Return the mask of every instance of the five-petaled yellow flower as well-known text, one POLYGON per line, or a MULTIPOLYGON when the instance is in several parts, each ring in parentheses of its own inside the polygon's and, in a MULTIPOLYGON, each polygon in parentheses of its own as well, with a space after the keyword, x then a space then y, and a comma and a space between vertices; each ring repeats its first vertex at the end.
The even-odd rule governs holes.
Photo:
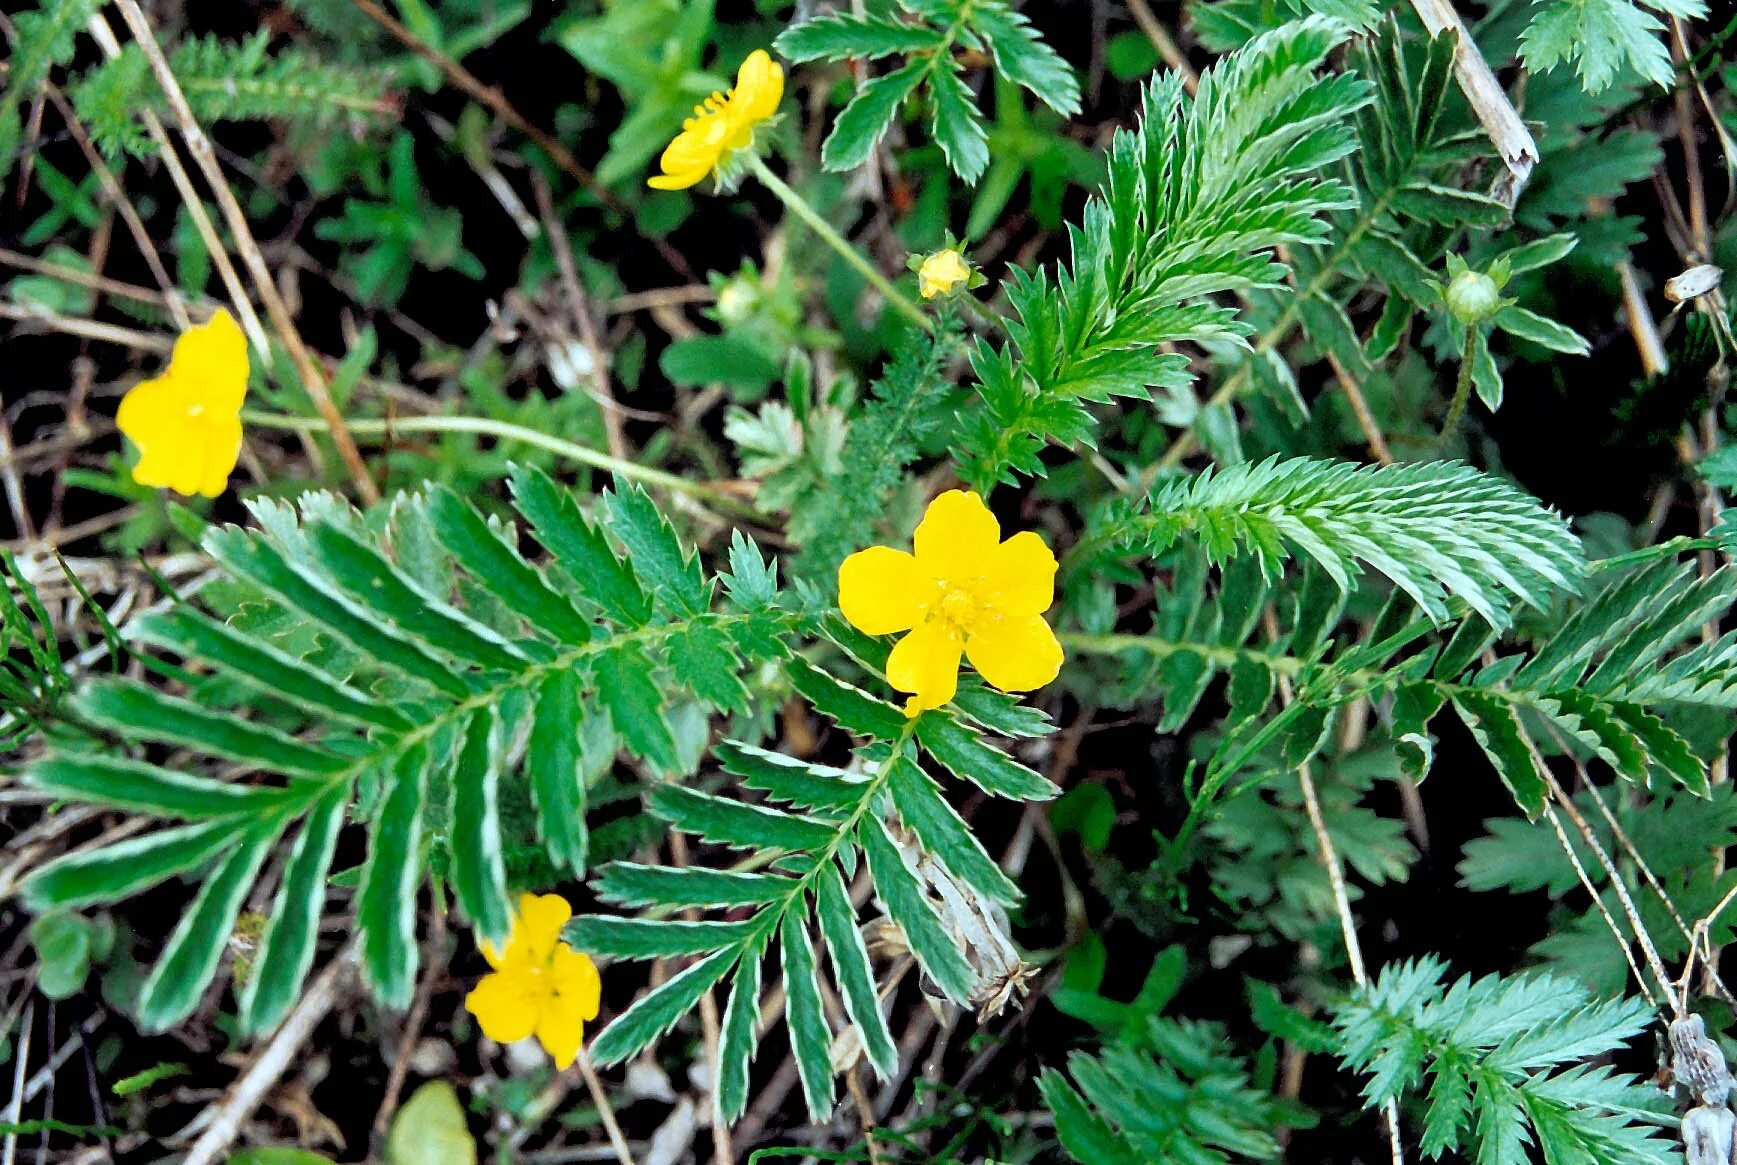
POLYGON ((716 174, 736 152, 751 146, 755 129, 775 113, 783 95, 784 71, 764 50, 754 50, 740 65, 735 86, 726 93, 715 93, 698 106, 660 157, 661 174, 648 178, 648 186, 660 189, 682 189, 694 186, 710 174, 716 174))
POLYGON ((159 376, 136 385, 123 397, 116 416, 118 427, 141 451, 132 475, 137 483, 153 488, 168 487, 183 495, 218 496, 223 492, 239 457, 242 435, 239 413, 245 396, 249 364, 245 338, 232 316, 221 308, 208 323, 188 329, 176 340, 167 369, 159 376))
POLYGON ((962 654, 993 687, 1009 692, 1030 691, 1051 682, 1058 675, 1064 652, 1043 616, 1053 600, 1056 559, 1037 533, 1026 531, 1001 542, 998 521, 977 494, 954 489, 934 498, 914 534, 914 554, 887 547, 872 547, 849 556, 839 570, 840 607, 849 623, 872 636, 909 631, 892 649, 885 672, 892 687, 912 694, 904 706, 907 716, 944 705, 954 697, 962 654))
POLYGON ((957 249, 947 248, 928 255, 918 268, 919 291, 922 298, 926 300, 949 293, 956 287, 969 282, 971 275, 971 269, 957 249))
POLYGON ((493 969, 466 997, 466 1007, 477 1019, 485 1035, 500 1043, 512 1043, 534 1035, 561 1070, 573 1064, 582 1042, 584 1023, 597 1017, 600 1001, 600 978, 591 958, 570 948, 559 936, 571 913, 570 905, 559 895, 522 895, 505 951, 485 941, 478 945, 493 969))

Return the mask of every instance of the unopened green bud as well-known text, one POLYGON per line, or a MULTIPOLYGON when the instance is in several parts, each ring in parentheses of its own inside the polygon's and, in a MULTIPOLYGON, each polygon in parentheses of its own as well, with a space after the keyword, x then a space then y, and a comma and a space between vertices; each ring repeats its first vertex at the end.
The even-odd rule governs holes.
POLYGON ((1504 302, 1497 282, 1485 273, 1467 269, 1454 275, 1447 286, 1444 298, 1449 311, 1459 323, 1470 326, 1489 320, 1500 310, 1504 302))

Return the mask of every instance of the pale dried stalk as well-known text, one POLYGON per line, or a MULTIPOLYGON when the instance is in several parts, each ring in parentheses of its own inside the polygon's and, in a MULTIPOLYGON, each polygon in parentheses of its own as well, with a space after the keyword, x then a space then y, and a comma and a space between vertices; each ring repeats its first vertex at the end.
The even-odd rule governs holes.
POLYGON ((72 105, 55 85, 47 85, 44 90, 61 115, 64 123, 83 153, 111 202, 127 227, 147 266, 161 287, 168 311, 177 327, 184 330, 192 325, 183 298, 168 274, 156 247, 124 188, 90 140, 72 105))
POLYGON ((1462 21, 1451 0, 1412 0, 1413 7, 1431 35, 1453 34, 1456 39, 1454 63, 1455 78, 1507 169, 1494 183, 1490 194, 1511 209, 1540 158, 1538 147, 1462 21))
POLYGON ((23 322, 35 322, 55 331, 145 351, 168 353, 172 347, 172 341, 154 334, 110 324, 88 318, 61 315, 46 308, 28 307, 0 301, 0 318, 23 322))
POLYGON ((1616 867, 1593 831, 1548 767, 1530 739, 1526 738, 1527 746, 1536 767, 1546 782, 1562 811, 1574 824, 1582 839, 1592 852, 1605 872, 1648 963, 1675 1016, 1680 1018, 1685 1012, 1685 1008, 1664 968, 1663 963, 1616 867))
POLYGON ((599 1114, 620 1165, 635 1165, 630 1148, 616 1118, 607 1093, 586 1052, 581 1050, 576 1061, 577 1065, 599 1114))
POLYGON ((1393 454, 1358 384, 1337 358, 1329 352, 1328 360, 1342 389, 1346 396, 1372 454, 1380 465, 1386 466, 1394 464, 1393 454))
POLYGON ((115 0, 125 21, 147 60, 167 100, 191 156, 204 175, 235 240, 237 250, 311 400, 323 418, 363 502, 370 505, 380 500, 380 492, 332 399, 319 366, 304 343, 252 233, 244 213, 222 173, 210 143, 198 123, 136 0, 115 0))
POLYGON ((288 1068, 314 1030, 336 1004, 356 965, 358 949, 353 940, 314 980, 258 1056, 213 1110, 209 1108, 195 1124, 205 1126, 182 1165, 212 1165, 223 1157, 240 1132, 242 1126, 288 1068))
POLYGON ((1146 0, 1128 0, 1128 8, 1136 23, 1151 42, 1167 65, 1181 76, 1184 87, 1191 96, 1198 92, 1199 76, 1171 34, 1156 17, 1146 0))
MULTIPOLYGON (((1328 876, 1336 912, 1354 979, 1359 988, 1368 988, 1368 974, 1350 905, 1343 864, 1326 824, 1309 764, 1306 760, 1296 768, 1304 799, 1306 814, 1328 876)), ((1382 1107, 1393 1165, 1404 1165, 1405 1161, 1396 1100, 1390 1098, 1382 1107)), ((1294 702, 1294 689, 1289 676, 1279 675, 1277 681, 1282 704, 1288 706, 1294 702)), ((1263 624, 1269 636, 1276 639, 1278 630, 1276 616, 1270 604, 1263 613, 1263 624)))
POLYGON ((1545 816, 1555 832, 1561 848, 1568 859, 1578 879, 1606 924, 1630 968, 1640 992, 1649 1005, 1656 1006, 1656 1002, 1647 984, 1645 974, 1635 959, 1627 938, 1606 906, 1586 871, 1560 821, 1559 816, 1553 808, 1546 806, 1545 816))
MULTIPOLYGON (((269 342, 245 289, 225 247, 206 211, 202 199, 181 162, 161 121, 151 109, 140 109, 141 120, 158 148, 158 152, 173 183, 223 282, 249 341, 262 360, 269 360, 269 342)), ((121 45, 101 13, 92 16, 88 29, 106 56, 114 60, 121 55, 121 45)))

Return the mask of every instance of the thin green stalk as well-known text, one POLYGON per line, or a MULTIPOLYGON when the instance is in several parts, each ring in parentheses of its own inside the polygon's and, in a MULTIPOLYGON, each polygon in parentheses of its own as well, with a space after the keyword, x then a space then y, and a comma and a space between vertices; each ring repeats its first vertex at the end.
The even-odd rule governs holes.
POLYGON ((1445 443, 1457 432, 1468 403, 1473 380, 1474 346, 1478 339, 1477 324, 1467 324, 1462 351, 1462 357, 1454 395, 1438 438, 1438 443, 1445 443))
POLYGON ((757 178, 793 213, 876 288, 894 308, 925 331, 934 331, 934 321, 917 306, 909 301, 876 267, 817 213, 800 195, 781 179, 758 156, 750 156, 751 166, 757 178))
MULTIPOLYGON (((485 418, 457 416, 426 416, 388 419, 372 418, 347 421, 348 431, 357 436, 381 436, 393 433, 439 432, 476 434, 521 442, 552 452, 569 460, 619 474, 628 479, 701 498, 721 509, 743 517, 763 518, 751 505, 722 489, 624 459, 514 423, 485 418)), ((265 413, 245 409, 240 416, 245 425, 302 432, 328 432, 327 423, 321 418, 265 413)))

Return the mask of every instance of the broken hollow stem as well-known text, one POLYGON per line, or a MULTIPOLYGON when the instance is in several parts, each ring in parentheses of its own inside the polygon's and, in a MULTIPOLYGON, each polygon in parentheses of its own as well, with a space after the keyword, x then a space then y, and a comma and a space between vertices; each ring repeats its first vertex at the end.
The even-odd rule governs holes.
POLYGON ((923 330, 933 332, 934 324, 930 317, 908 299, 856 248, 819 215, 797 192, 771 171, 760 157, 750 155, 750 163, 755 176, 791 211, 880 292, 890 305, 923 330))

